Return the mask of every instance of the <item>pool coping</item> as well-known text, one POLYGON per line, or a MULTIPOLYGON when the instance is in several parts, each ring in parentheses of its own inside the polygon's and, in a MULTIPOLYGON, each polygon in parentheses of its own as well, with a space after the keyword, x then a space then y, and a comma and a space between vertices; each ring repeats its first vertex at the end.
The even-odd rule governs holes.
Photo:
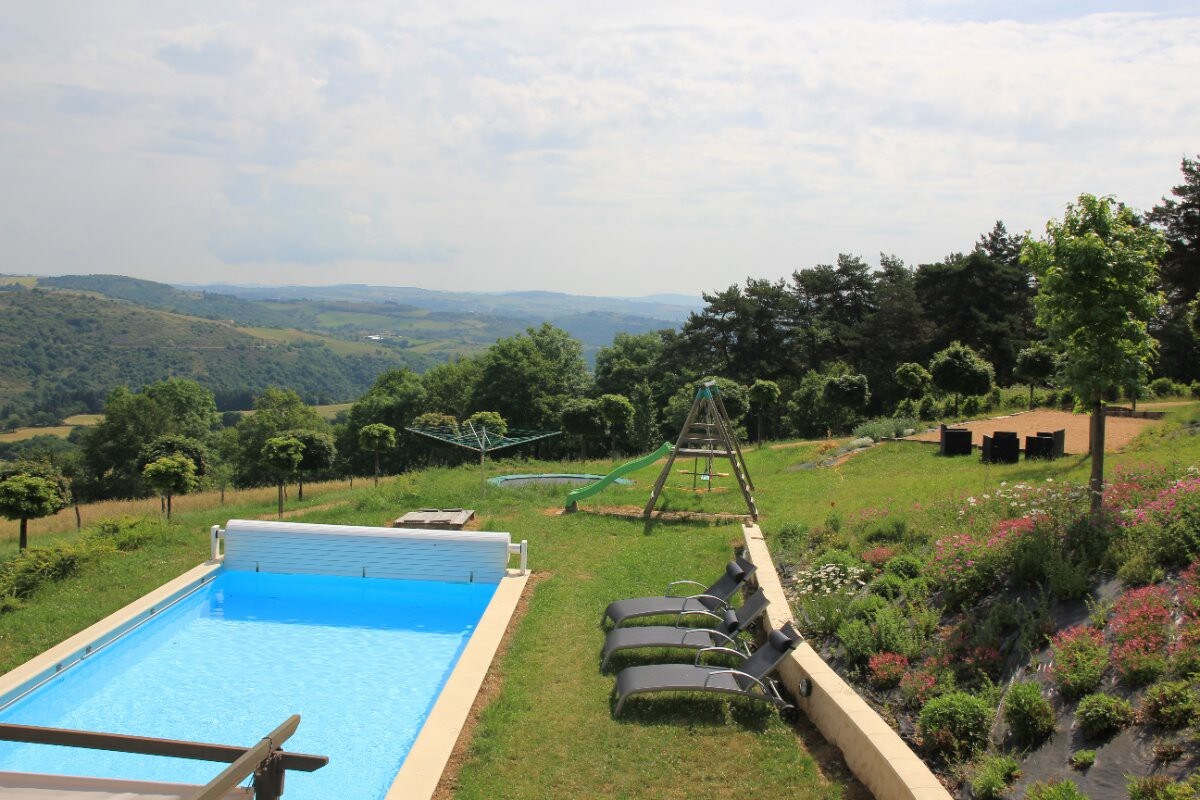
POLYGON ((385 796, 385 800, 423 800, 433 797, 498 649, 506 633, 529 578, 529 573, 511 569, 502 579, 450 675, 447 679, 432 709, 385 796))
POLYGON ((176 602, 212 580, 221 567, 221 559, 205 562, 133 601, 65 640, 0 676, 0 709, 33 690, 51 678, 92 655, 131 629, 158 615, 176 602))

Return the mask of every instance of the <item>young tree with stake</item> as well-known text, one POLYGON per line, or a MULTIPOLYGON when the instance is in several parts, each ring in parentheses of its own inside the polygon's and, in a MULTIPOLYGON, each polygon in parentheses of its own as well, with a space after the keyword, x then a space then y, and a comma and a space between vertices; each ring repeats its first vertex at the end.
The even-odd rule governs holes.
POLYGON ((1091 405, 1091 514, 1097 518, 1102 507, 1105 424, 1103 398, 1107 391, 1121 387, 1139 387, 1144 381, 1156 347, 1147 327, 1164 300, 1156 289, 1159 260, 1167 248, 1161 235, 1143 223, 1133 211, 1112 198, 1083 194, 1067 210, 1062 221, 1049 220, 1043 240, 1027 239, 1021 258, 1034 271, 1040 284, 1036 301, 1038 323, 1047 333, 1050 344, 1065 354, 1060 374, 1066 385, 1091 405))

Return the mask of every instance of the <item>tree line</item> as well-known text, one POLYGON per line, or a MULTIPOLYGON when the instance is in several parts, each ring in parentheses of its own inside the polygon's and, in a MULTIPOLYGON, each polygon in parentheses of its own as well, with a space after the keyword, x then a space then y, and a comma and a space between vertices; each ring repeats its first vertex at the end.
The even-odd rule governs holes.
MULTIPOLYGON (((1061 223, 1052 220, 1042 241, 1010 234, 1000 222, 969 251, 913 267, 884 255, 877 270, 853 255, 795 272, 788 280, 753 279, 704 296, 705 306, 676 330, 617 335, 588 372, 580 343, 549 323, 503 339, 478 355, 454 359, 419 374, 407 369, 386 370, 340 419, 325 421, 290 388, 268 388, 255 398, 252 413, 220 415, 212 392, 193 381, 169 378, 134 391, 120 386, 107 396, 103 422, 81 433, 77 449, 47 454, 80 499, 180 494, 198 487, 279 485, 281 510, 284 482, 336 477, 394 473, 433 463, 454 465, 467 456, 405 431, 412 426, 456 426, 468 419, 490 426, 563 432, 533 446, 539 456, 639 453, 677 436, 699 381, 715 376, 733 421, 754 438, 840 434, 870 415, 897 414, 930 418, 970 413, 996 401, 997 386, 1028 386, 1008 396, 1009 403, 1031 405, 1040 386, 1055 400, 1095 405, 1122 392, 1136 401, 1152 376, 1167 390, 1200 378, 1200 332, 1196 331, 1200 286, 1200 160, 1183 159, 1184 183, 1145 216, 1112 199, 1081 196, 1061 223), (1117 270, 1136 249, 1138 271, 1117 270), (1079 339, 1090 324, 1092 342, 1079 339)), ((65 502, 64 485, 42 466, 24 473, 39 484, 45 502, 27 504, 35 512, 65 502)), ((2 492, 16 472, 0 473, 0 513, 15 518, 2 492)))

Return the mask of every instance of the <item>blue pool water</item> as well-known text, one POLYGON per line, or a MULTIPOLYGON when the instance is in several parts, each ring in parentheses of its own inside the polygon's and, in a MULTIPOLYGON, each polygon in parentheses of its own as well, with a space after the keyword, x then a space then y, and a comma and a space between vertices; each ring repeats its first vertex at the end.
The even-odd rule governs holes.
MULTIPOLYGON (((285 796, 290 800, 370 800, 383 797, 495 589, 495 585, 221 571, 214 581, 0 712, 0 721, 251 746, 294 712, 303 716, 299 731, 285 744, 287 750, 330 756, 329 766, 312 773, 288 772, 285 796)), ((0 743, 0 769, 205 784, 225 768, 222 764, 57 747, 0 743)))

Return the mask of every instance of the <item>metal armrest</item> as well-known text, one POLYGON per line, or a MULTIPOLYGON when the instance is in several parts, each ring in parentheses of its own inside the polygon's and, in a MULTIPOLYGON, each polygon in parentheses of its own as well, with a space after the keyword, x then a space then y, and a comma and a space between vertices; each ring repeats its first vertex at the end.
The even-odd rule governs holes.
POLYGON ((745 660, 746 655, 740 651, 731 648, 719 646, 713 646, 700 649, 697 653, 694 662, 694 666, 700 666, 700 662, 704 654, 708 652, 719 652, 738 657, 740 659, 745 660))
POLYGON ((686 627, 681 624, 683 617, 687 615, 700 615, 710 617, 717 620, 722 620, 721 616, 712 612, 707 610, 696 609, 694 610, 685 610, 680 612, 677 616, 675 627, 679 628, 686 627))
POLYGON ((729 605, 727 601, 719 597, 707 594, 688 595, 685 599, 697 600, 704 599, 708 599, 714 601, 719 604, 721 612, 729 609, 729 605))
POLYGON ((674 581, 668 584, 665 593, 666 596, 672 596, 671 592, 673 587, 680 585, 691 585, 698 586, 704 589, 709 588, 704 584, 696 581, 688 580, 681 580, 677 581, 674 581))
POLYGON ((728 674, 745 677, 758 685, 765 695, 773 700, 775 699, 774 693, 770 691, 767 685, 762 681, 747 673, 734 669, 723 669, 719 670, 715 670, 709 673, 705 680, 704 687, 707 688, 711 678, 721 674, 728 674))

